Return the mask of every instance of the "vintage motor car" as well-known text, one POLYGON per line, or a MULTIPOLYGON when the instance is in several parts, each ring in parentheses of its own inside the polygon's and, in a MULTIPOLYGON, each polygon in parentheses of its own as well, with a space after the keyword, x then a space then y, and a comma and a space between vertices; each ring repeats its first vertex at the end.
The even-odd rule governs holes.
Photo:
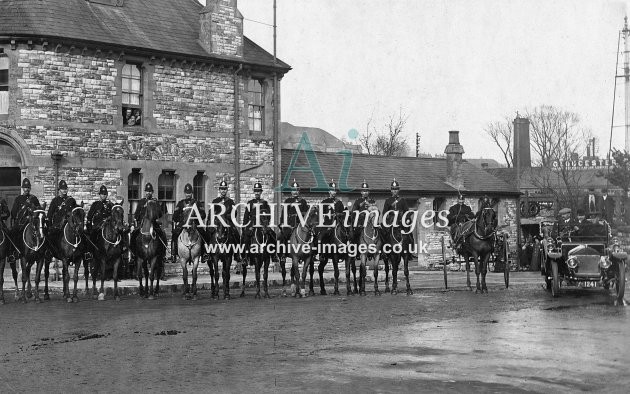
POLYGON ((543 242, 543 258, 541 264, 541 273, 545 279, 547 290, 551 291, 552 297, 559 297, 561 286, 601 287, 607 290, 612 290, 616 303, 623 303, 627 254, 621 249, 618 238, 611 238, 611 230, 608 222, 592 220, 579 223, 565 223, 561 224, 556 222, 545 223, 543 234, 545 238, 543 242))

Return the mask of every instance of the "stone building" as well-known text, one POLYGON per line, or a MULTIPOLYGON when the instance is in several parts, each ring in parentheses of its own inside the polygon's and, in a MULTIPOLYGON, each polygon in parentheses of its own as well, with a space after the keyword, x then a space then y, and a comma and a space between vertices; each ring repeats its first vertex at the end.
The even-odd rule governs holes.
MULTIPOLYGON (((125 209, 133 211, 147 181, 152 183, 157 197, 170 214, 186 183, 192 183, 198 200, 208 202, 217 195, 217 185, 224 176, 230 185, 230 195, 241 200, 249 199, 255 181, 261 181, 265 187, 265 198, 273 199, 275 157, 274 152, 274 76, 279 80, 291 69, 243 35, 243 17, 238 10, 236 0, 208 0, 206 7, 194 0, 2 0, 0 4, 0 153, 0 192, 11 200, 19 193, 20 178, 29 177, 33 185, 32 192, 43 201, 49 201, 55 196, 57 179, 66 179, 70 195, 88 204, 96 198, 101 184, 105 184, 112 195, 125 198, 125 209)), ((279 118, 279 90, 276 112, 279 118)))
MULTIPOLYGON (((391 196, 390 187, 394 177, 400 184, 400 196, 406 199, 411 210, 418 210, 419 219, 426 212, 446 210, 457 202, 458 190, 465 196, 466 203, 474 210, 478 209, 481 197, 487 195, 492 198, 501 228, 510 233, 509 243, 515 251, 517 230, 516 209, 519 193, 515 187, 471 164, 463 159, 464 150, 459 141, 459 131, 450 131, 444 158, 385 157, 357 154, 347 150, 336 152, 324 152, 312 150, 308 134, 303 135, 301 142, 295 149, 282 149, 282 162, 283 185, 285 189, 295 179, 300 184, 303 196, 310 202, 320 201, 327 196, 327 184, 333 178, 341 190, 338 195, 347 206, 360 196, 360 188, 364 178, 370 188, 370 194, 382 210, 385 199, 391 196)), ((415 231, 416 242, 422 241, 427 250, 418 254, 418 265, 427 266, 442 262, 441 236, 451 239, 447 230, 439 227, 437 219, 428 221, 429 226, 423 226, 418 219, 415 231)), ((446 256, 451 257, 453 253, 448 248, 446 256)))

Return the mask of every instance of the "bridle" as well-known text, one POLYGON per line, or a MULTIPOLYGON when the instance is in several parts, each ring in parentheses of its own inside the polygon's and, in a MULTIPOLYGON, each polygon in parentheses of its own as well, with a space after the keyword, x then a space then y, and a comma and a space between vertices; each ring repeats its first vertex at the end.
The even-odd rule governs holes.
POLYGON ((34 247, 28 244, 26 240, 26 233, 29 226, 33 227, 32 231, 34 234, 37 230, 33 226, 31 222, 26 225, 23 231, 23 241, 25 246, 31 250, 36 252, 39 251, 44 244, 46 239, 43 233, 43 215, 45 215, 45 211, 39 209, 33 211, 30 220, 32 221, 34 216, 39 216, 39 232, 41 236, 41 243, 39 243, 39 238, 35 235, 36 240, 36 244, 34 247))
POLYGON ((482 213, 479 218, 475 221, 474 232, 475 236, 481 240, 486 240, 494 236, 496 232, 496 228, 495 230, 492 223, 488 224, 486 218, 486 212, 490 212, 494 213, 494 210, 490 207, 483 208, 482 213), (479 221, 483 221, 484 233, 487 231, 488 227, 492 227, 492 231, 484 236, 479 235, 478 227, 479 221))
POLYGON ((120 233, 120 230, 117 225, 117 224, 112 223, 114 222, 113 218, 113 214, 115 210, 120 209, 121 212, 123 212, 123 208, 121 205, 117 204, 112 207, 112 215, 108 218, 108 222, 112 224, 114 231, 116 235, 116 240, 114 241, 110 241, 107 237, 105 233, 105 229, 106 225, 101 226, 101 234, 103 239, 109 244, 114 246, 115 247, 119 245, 122 239, 122 237, 120 233))

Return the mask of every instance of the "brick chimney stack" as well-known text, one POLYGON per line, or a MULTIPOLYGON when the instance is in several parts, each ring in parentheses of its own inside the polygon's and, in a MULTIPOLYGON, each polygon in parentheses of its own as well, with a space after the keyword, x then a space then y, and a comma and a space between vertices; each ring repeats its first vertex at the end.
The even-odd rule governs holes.
POLYGON ((464 186, 462 170, 462 156, 464 152, 464 148, 459 142, 459 131, 449 131, 449 144, 447 145, 445 150, 447 167, 446 182, 453 187, 459 189, 463 189, 464 186))
POLYGON ((200 26, 199 43, 209 54, 226 56, 243 57, 243 17, 237 8, 237 0, 207 0, 206 5, 200 13, 200 26))
POLYGON ((531 122, 526 118, 521 118, 518 114, 513 123, 514 129, 514 149, 513 162, 515 169, 517 166, 517 160, 520 161, 520 168, 531 168, 531 158, 530 135, 529 127, 531 122))

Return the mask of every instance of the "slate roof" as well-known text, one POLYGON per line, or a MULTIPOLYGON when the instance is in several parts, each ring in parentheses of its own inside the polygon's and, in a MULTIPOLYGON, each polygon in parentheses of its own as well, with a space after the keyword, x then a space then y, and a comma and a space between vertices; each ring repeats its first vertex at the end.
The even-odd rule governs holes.
MULTIPOLYGON (((122 7, 101 4, 84 0, 0 0, 0 36, 27 36, 72 39, 182 55, 233 60, 233 57, 210 55, 198 43, 200 25, 200 12, 204 7, 195 0, 124 0, 122 7)), ((273 56, 245 36, 243 63, 273 67, 273 56)), ((277 67, 288 71, 291 67, 278 59, 277 67)))
MULTIPOLYGON (((411 191, 422 194, 457 194, 457 189, 446 183, 446 158, 388 157, 353 153, 347 183, 349 187, 358 189, 365 178, 372 191, 384 191, 389 192, 391 183, 394 177, 401 184, 401 191, 407 192, 411 191)), ((516 189, 500 179, 464 161, 462 165, 463 175, 465 180, 463 193, 478 194, 489 193, 497 195, 519 195, 516 189)), ((338 182, 344 162, 344 156, 338 153, 314 152, 316 158, 328 184, 333 177, 338 182)), ((292 172, 290 181, 295 177, 303 190, 317 187, 316 180, 311 172, 292 172)), ((282 149, 282 172, 283 180, 286 175, 295 150, 282 149)), ((301 150, 294 166, 310 167, 306 154, 301 150)))

